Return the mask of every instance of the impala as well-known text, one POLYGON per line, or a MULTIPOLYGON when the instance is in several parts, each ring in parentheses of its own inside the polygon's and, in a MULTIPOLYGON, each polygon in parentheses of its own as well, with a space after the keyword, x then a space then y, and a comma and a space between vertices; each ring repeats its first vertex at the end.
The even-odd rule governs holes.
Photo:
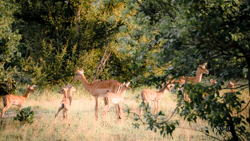
POLYGON ((205 68, 206 64, 206 63, 203 65, 199 65, 197 69, 196 76, 195 77, 191 77, 187 76, 187 81, 190 81, 195 84, 201 82, 202 78, 202 74, 209 74, 209 71, 205 68))
POLYGON ((120 119, 122 118, 122 104, 123 98, 125 94, 126 90, 130 90, 131 88, 129 86, 130 82, 126 83, 124 82, 120 87, 120 92, 118 93, 109 93, 111 92, 107 93, 104 97, 104 101, 105 105, 103 112, 103 124, 105 124, 107 120, 107 112, 110 108, 112 104, 115 104, 116 108, 117 118, 120 119))
POLYGON ((235 83, 239 82, 237 81, 233 82, 229 81, 227 86, 226 87, 230 88, 231 91, 230 92, 226 92, 224 95, 225 98, 229 93, 234 93, 234 87, 235 83))
POLYGON ((89 83, 86 79, 84 75, 84 70, 82 69, 80 70, 74 69, 75 73, 75 75, 72 81, 80 80, 81 81, 83 86, 87 91, 91 93, 92 97, 93 95, 95 99, 95 117, 97 121, 98 119, 98 101, 99 97, 102 97, 109 92, 113 93, 117 93, 121 84, 121 83, 115 80, 110 80, 98 81, 93 83, 89 83))
MULTIPOLYGON (((191 83, 190 82, 195 84, 201 82, 202 78, 202 74, 209 74, 209 71, 204 67, 208 64, 206 63, 202 64, 204 65, 199 65, 197 69, 196 76, 194 77, 185 76, 187 77, 184 78, 182 78, 179 80, 174 82, 177 82, 181 84, 184 84, 185 83, 185 78, 188 80, 187 81, 187 83, 191 83)), ((190 102, 190 99, 186 93, 184 95, 185 100, 189 102, 190 102)))
POLYGON ((76 89, 73 85, 69 86, 66 82, 65 88, 66 87, 69 89, 67 94, 67 98, 68 97, 70 101, 70 106, 72 102, 72 92, 77 90, 76 89))
POLYGON ((211 86, 212 86, 216 84, 217 84, 217 83, 216 79, 210 79, 211 86))
POLYGON ((64 119, 66 116, 66 119, 70 127, 70 121, 69 117, 71 105, 70 98, 69 100, 67 92, 68 88, 67 87, 65 88, 60 86, 61 90, 59 93, 62 94, 64 94, 64 97, 61 103, 60 102, 60 106, 56 114, 55 115, 54 124, 56 120, 56 118, 59 112, 63 109, 63 115, 64 119))
POLYGON ((3 103, 4 107, 2 110, 1 115, 1 125, 3 122, 3 118, 6 110, 7 110, 12 106, 10 105, 15 105, 19 107, 19 111, 21 111, 21 108, 22 106, 28 98, 30 93, 36 91, 33 89, 37 86, 35 85, 29 86, 29 83, 27 86, 27 89, 24 95, 23 96, 19 96, 10 94, 6 95, 1 99, 3 99, 3 103))
MULTIPOLYGON (((164 95, 173 88, 171 84, 167 84, 167 86, 162 88, 163 89, 159 91, 155 91, 150 89, 144 89, 141 93, 142 102, 144 102, 145 103, 150 101, 150 100, 155 102, 155 113, 159 111, 160 109, 159 104, 160 106, 160 102, 164 95)), ((140 110, 140 115, 142 115, 142 107, 140 110)))

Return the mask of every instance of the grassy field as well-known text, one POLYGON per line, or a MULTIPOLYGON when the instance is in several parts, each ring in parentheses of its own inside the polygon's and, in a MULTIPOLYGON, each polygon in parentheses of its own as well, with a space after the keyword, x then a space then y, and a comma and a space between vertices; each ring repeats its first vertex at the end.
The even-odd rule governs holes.
MULTIPOLYGON (((132 141, 165 140, 188 140, 192 141, 205 140, 210 140, 214 139, 194 130, 198 127, 203 127, 207 125, 204 121, 198 119, 198 123, 191 123, 191 125, 186 121, 182 119, 179 115, 175 114, 173 118, 179 120, 180 124, 173 134, 173 138, 169 136, 162 137, 159 132, 154 133, 153 131, 147 130, 147 126, 141 125, 139 129, 135 129, 132 123, 134 123, 133 117, 128 117, 125 111, 123 121, 116 121, 115 108, 113 105, 108 112, 108 122, 107 126, 103 126, 102 121, 103 116, 102 115, 104 105, 103 98, 99 98, 99 121, 95 121, 94 110, 95 101, 93 96, 92 96, 83 88, 81 84, 77 84, 76 87, 77 91, 73 93, 73 98, 70 117, 71 125, 69 128, 67 123, 62 120, 62 111, 58 116, 56 124, 53 124, 54 116, 57 111, 63 96, 59 94, 60 87, 56 86, 51 89, 44 89, 44 90, 37 88, 35 93, 30 94, 29 98, 23 107, 31 106, 33 111, 35 112, 35 119, 33 124, 22 124, 18 121, 14 121, 13 118, 17 113, 17 107, 13 106, 5 113, 4 122, 0 129, 0 140, 6 141, 17 140, 47 140, 51 141, 58 140, 73 140, 110 141, 125 140, 132 141)), ((134 112, 139 112, 140 99, 135 99, 145 87, 144 87, 126 92, 123 108, 125 110, 126 108, 125 103, 134 112)), ((171 114, 177 103, 176 100, 176 96, 171 93, 167 93, 162 100, 160 106, 162 111, 168 116, 171 114)), ((243 91, 242 99, 248 100, 248 91, 243 91)), ((21 87, 19 91, 18 95, 22 95, 25 91, 25 87, 21 87)), ((0 109, 2 109, 3 105, 1 100, 0 109)), ((153 103, 150 103, 153 110, 154 106, 153 103)), ((204 82, 208 84, 208 81, 204 82)), ((247 112, 243 114, 247 114, 247 112)))

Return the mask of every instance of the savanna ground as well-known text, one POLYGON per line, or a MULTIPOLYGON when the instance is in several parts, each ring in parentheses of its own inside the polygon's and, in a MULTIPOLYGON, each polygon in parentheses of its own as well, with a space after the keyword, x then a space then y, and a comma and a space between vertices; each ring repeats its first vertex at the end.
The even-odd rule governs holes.
MULTIPOLYGON (((115 107, 113 105, 108 112, 108 122, 107 126, 103 126, 102 121, 103 116, 102 114, 104 105, 103 98, 99 98, 99 121, 95 121, 94 110, 95 101, 93 96, 92 96, 83 88, 81 84, 76 84, 77 91, 73 93, 73 98, 70 116, 71 126, 68 127, 67 123, 62 120, 62 110, 59 114, 55 124, 53 124, 54 116, 57 111, 63 96, 59 94, 60 86, 54 86, 53 88, 41 89, 37 88, 35 93, 31 93, 29 98, 24 105, 24 107, 31 106, 35 114, 34 122, 31 124, 23 124, 18 121, 14 121, 13 118, 17 113, 17 107, 13 106, 5 113, 3 125, 0 129, 0 140, 51 140, 92 140, 90 141, 99 140, 103 141, 110 140, 108 141, 125 140, 132 141, 161 140, 188 140, 192 141, 201 140, 215 140, 196 130, 207 126, 207 122, 198 119, 197 123, 192 123, 190 124, 177 114, 174 115, 173 120, 179 120, 180 125, 177 128, 173 133, 173 138, 167 134, 165 137, 161 136, 159 132, 154 133, 153 131, 147 129, 147 125, 141 125, 139 129, 135 129, 132 123, 135 123, 132 115, 128 116, 124 110, 124 117, 122 121, 116 121, 115 107)), ((134 112, 138 113, 141 100, 136 98, 144 88, 149 88, 146 86, 129 91, 127 91, 124 100, 123 109, 126 110, 126 105, 134 112)), ((177 104, 176 95, 169 92, 163 98, 160 105, 161 109, 165 115, 170 116, 177 104)), ((248 91, 244 90, 240 99, 249 100, 248 91)), ((22 95, 25 91, 25 86, 20 86, 18 95, 22 95)), ((208 79, 204 79, 202 83, 209 85, 208 79)), ((154 105, 152 101, 150 104, 153 110, 154 109, 154 105)), ((243 115, 247 115, 247 110, 243 111, 243 115)), ((3 105, 1 101, 0 108, 2 110, 3 105)), ((243 81, 239 83, 247 83, 243 81)), ((226 89, 222 91, 230 91, 226 89)), ((213 135, 220 138, 220 136, 213 135)))

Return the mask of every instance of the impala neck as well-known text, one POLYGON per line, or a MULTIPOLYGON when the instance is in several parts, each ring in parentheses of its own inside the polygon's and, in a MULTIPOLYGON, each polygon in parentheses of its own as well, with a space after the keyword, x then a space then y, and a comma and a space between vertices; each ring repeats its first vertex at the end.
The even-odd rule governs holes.
POLYGON ((81 81, 83 86, 87 91, 91 92, 91 84, 89 83, 88 82, 83 74, 81 74, 81 78, 80 81, 81 81))
POLYGON ((69 89, 69 93, 68 93, 71 97, 73 89, 69 89))
POLYGON ((234 92, 234 86, 231 87, 231 92, 234 92))
POLYGON ((168 87, 167 87, 163 88, 163 89, 158 92, 160 92, 164 95, 169 91, 168 87))
POLYGON ((27 89, 24 95, 22 96, 25 97, 27 100, 28 98, 30 93, 28 89, 27 89))
POLYGON ((67 93, 67 91, 64 91, 64 98, 68 98, 67 93))
POLYGON ((195 78, 196 78, 194 82, 195 83, 201 82, 202 78, 202 73, 197 74, 199 73, 197 73, 195 78))
POLYGON ((119 94, 120 95, 123 97, 124 97, 126 90, 122 90, 119 94))

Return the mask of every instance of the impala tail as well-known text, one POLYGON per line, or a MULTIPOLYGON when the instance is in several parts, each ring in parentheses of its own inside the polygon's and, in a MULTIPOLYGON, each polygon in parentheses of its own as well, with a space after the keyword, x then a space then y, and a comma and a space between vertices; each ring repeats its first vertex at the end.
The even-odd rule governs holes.
POLYGON ((104 97, 104 101, 105 105, 108 105, 109 103, 109 97, 104 97))
POLYGON ((5 96, 1 99, 3 99, 3 104, 5 108, 7 104, 7 98, 5 96))

